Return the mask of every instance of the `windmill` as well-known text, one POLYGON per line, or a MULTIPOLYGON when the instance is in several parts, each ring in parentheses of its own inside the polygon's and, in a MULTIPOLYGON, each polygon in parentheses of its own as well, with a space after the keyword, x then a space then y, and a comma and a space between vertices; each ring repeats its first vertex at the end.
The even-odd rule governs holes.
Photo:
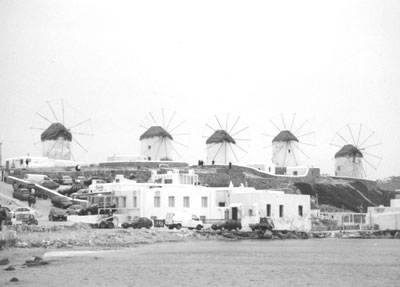
POLYGON ((309 159, 307 149, 310 147, 315 146, 314 142, 315 140, 315 132, 311 130, 308 120, 297 122, 296 113, 290 114, 280 114, 280 119, 273 119, 269 120, 271 127, 268 129, 277 130, 278 134, 268 133, 262 134, 267 137, 270 144, 264 148, 268 148, 272 147, 272 163, 277 167, 299 166, 304 165, 306 159, 309 159))
POLYGON ((31 130, 34 144, 37 149, 41 146, 42 155, 51 159, 64 160, 71 160, 76 161, 76 157, 79 157, 88 152, 88 146, 93 136, 90 119, 76 109, 68 103, 62 99, 47 101, 40 111, 35 113, 32 123, 31 130))
POLYGON ((246 153, 250 142, 249 127, 242 122, 240 116, 236 116, 228 114, 224 117, 215 115, 213 119, 206 123, 206 131, 203 137, 208 139, 206 141, 207 149, 207 163, 210 164, 215 163, 226 164, 239 162, 246 153))
POLYGON ((162 108, 160 114, 150 113, 145 117, 144 122, 139 126, 146 131, 140 136, 141 148, 141 156, 145 156, 148 160, 159 161, 172 161, 182 157, 180 150, 182 148, 188 148, 186 143, 190 134, 187 132, 186 121, 182 119, 177 115, 176 111, 172 112, 162 108))
POLYGON ((347 124, 336 132, 330 144, 331 146, 336 152, 334 156, 335 160, 335 176, 345 176, 359 178, 365 178, 378 168, 382 159, 381 151, 382 143, 378 138, 375 132, 361 123, 359 124, 347 124))

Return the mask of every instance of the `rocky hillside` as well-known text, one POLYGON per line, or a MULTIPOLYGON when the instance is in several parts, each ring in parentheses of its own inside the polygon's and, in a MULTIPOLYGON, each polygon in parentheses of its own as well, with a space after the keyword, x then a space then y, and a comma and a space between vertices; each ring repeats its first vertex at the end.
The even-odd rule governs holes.
POLYGON ((320 179, 313 184, 301 182, 294 183, 294 186, 303 194, 309 194, 312 198, 317 208, 321 209, 323 211, 339 211, 341 210, 357 212, 366 212, 368 207, 381 205, 388 206, 393 195, 391 192, 386 191, 373 187, 368 187, 364 182, 355 180, 320 179))
POLYGON ((366 212, 368 206, 390 205, 390 199, 394 197, 394 190, 397 185, 397 180, 400 184, 400 177, 394 178, 393 180, 379 181, 358 180, 345 178, 340 178, 322 177, 318 175, 302 177, 278 177, 263 173, 253 169, 233 165, 230 169, 225 166, 219 166, 215 166, 193 167, 199 176, 200 183, 212 186, 228 186, 231 181, 236 186, 241 184, 258 189, 270 189, 281 190, 287 193, 292 193, 307 194, 311 196, 313 208, 318 208, 324 211, 339 211, 343 210, 357 212, 361 211, 366 212))

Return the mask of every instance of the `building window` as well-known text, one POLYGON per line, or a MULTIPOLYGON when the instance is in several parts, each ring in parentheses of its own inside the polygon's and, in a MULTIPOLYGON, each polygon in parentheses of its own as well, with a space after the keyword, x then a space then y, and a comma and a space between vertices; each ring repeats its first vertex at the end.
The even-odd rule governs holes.
POLYGON ((284 206, 283 205, 279 205, 279 217, 284 217, 284 206))
POLYGON ((174 208, 175 206, 175 197, 173 196, 169 196, 168 199, 168 206, 174 208))
POLYGON ((208 206, 208 198, 206 197, 202 197, 202 208, 207 208, 208 206))
POLYGON ((225 207, 225 202, 218 202, 218 206, 221 207, 225 207))
POLYGON ((299 216, 303 216, 303 207, 304 206, 300 205, 298 207, 298 214, 299 216))
POLYGON ((267 217, 271 217, 271 204, 267 204, 266 207, 266 215, 267 217))
POLYGON ((251 216, 253 216, 253 210, 251 209, 248 210, 248 215, 251 216))
POLYGON ((137 208, 137 196, 133 196, 133 208, 137 208))
POLYGON ((183 207, 185 208, 189 208, 190 206, 190 198, 188 196, 184 196, 186 197, 183 197, 183 207))
POLYGON ((126 197, 122 197, 120 198, 119 207, 122 208, 126 208, 126 197))
POLYGON ((149 162, 151 159, 150 155, 148 158, 149 162))
POLYGON ((148 150, 151 150, 151 145, 149 145, 148 148, 148 150))
POLYGON ((160 196, 154 196, 154 207, 160 207, 160 203, 161 199, 160 201, 160 196))
POLYGON ((171 179, 165 179, 164 182, 166 184, 172 184, 173 182, 173 180, 171 179))

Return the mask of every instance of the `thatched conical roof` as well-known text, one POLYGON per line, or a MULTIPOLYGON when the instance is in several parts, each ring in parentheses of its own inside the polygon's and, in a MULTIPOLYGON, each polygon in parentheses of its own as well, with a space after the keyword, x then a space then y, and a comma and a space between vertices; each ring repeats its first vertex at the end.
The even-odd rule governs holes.
POLYGON ((299 140, 288 130, 282 130, 272 141, 272 142, 287 141, 294 141, 299 142, 299 140))
POLYGON ((68 129, 66 129, 64 125, 60 123, 52 123, 41 135, 41 141, 52 140, 56 140, 60 137, 64 137, 64 139, 68 141, 72 141, 72 136, 71 131, 70 133, 68 129))
POLYGON ((141 140, 154 137, 161 137, 165 138, 166 137, 172 140, 173 140, 173 138, 165 129, 160 126, 152 126, 144 133, 140 136, 140 140, 141 140))
POLYGON ((224 130, 217 130, 207 139, 206 144, 218 143, 225 142, 236 144, 235 140, 224 130))
POLYGON ((350 156, 353 157, 363 157, 363 155, 359 149, 353 145, 349 144, 348 144, 344 146, 335 154, 335 158, 350 156))

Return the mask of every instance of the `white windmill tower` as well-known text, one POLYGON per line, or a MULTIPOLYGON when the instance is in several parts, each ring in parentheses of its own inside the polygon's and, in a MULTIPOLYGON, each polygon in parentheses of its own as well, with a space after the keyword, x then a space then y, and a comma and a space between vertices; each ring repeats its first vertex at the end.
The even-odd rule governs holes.
POLYGON ((272 147, 272 162, 275 167, 292 167, 305 165, 305 161, 309 158, 305 149, 305 146, 314 146, 314 140, 315 132, 311 130, 307 120, 306 120, 297 125, 296 118, 296 114, 280 114, 281 121, 280 119, 281 124, 277 124, 273 119, 269 121, 272 126, 278 130, 278 135, 262 134, 270 139, 272 138, 271 144, 266 147, 272 147))
POLYGON ((226 117, 219 117, 215 115, 213 120, 206 124, 207 129, 206 134, 202 137, 207 138, 206 142, 207 148, 207 164, 221 164, 238 163, 241 158, 246 154, 250 142, 249 127, 240 120, 240 116, 233 116, 228 113, 226 117), (233 119, 231 122, 231 115, 233 119))
POLYGON ((331 145, 335 150, 337 150, 334 156, 335 160, 335 176, 342 176, 360 178, 365 178, 377 169, 382 159, 381 150, 382 143, 378 138, 375 132, 362 124, 348 124, 336 132, 332 140, 331 145))
POLYGON ((146 117, 143 124, 139 125, 146 130, 140 137, 141 147, 141 156, 146 158, 147 160, 158 161, 172 161, 183 157, 179 151, 179 147, 183 147, 187 148, 186 141, 189 134, 185 125, 186 121, 179 118, 175 111, 170 113, 168 110, 162 109, 161 114, 157 115, 150 112, 146 117))
POLYGON ((87 149, 93 136, 90 119, 62 99, 45 102, 48 104, 39 111, 41 112, 36 112, 32 123, 31 130, 35 146, 39 149, 38 145, 41 145, 42 156, 58 160, 74 160, 89 151, 87 149), (40 142, 36 141, 40 136, 40 142))

